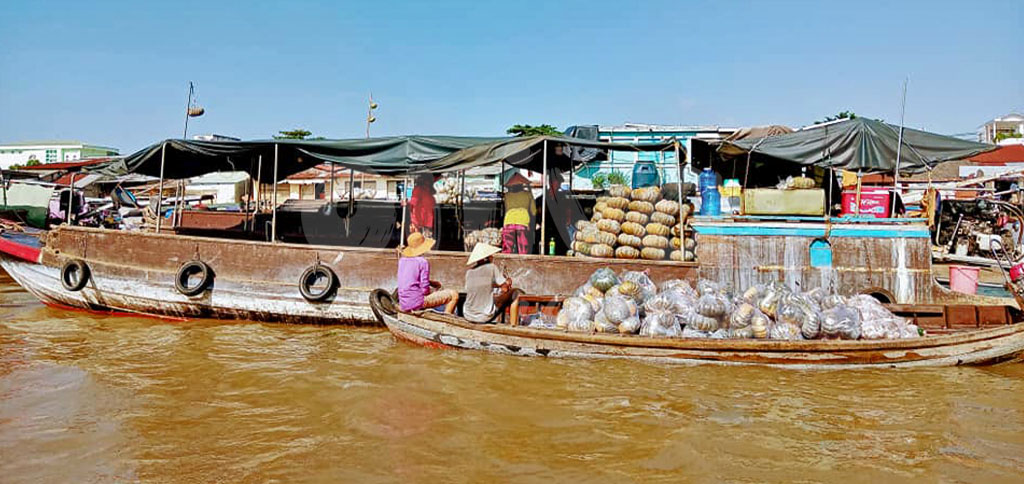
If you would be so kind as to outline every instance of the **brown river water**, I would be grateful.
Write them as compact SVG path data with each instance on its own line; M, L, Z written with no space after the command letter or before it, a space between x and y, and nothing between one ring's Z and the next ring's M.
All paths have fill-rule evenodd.
M42 306L0 271L0 482L477 482L488 481L565 482L870 482L1024 482L1024 363L982 368L830 372L724 367L668 367L622 361L549 360L419 348L395 341L386 330L207 321L176 322L65 311Z

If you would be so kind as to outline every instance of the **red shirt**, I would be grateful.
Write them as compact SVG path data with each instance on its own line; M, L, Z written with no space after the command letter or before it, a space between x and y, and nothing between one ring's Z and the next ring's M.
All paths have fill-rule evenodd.
M431 189L424 188L420 186L415 186L410 201L411 222L414 227L420 227L433 228L435 203L435 199Z

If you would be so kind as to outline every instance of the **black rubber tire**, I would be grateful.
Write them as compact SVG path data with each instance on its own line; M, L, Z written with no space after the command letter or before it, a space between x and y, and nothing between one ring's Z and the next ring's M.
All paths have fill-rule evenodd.
M83 289L90 279L91 275L88 265L82 261L77 259L72 259L67 261L62 265L60 273L61 283L64 288L68 291L75 292ZM74 277L77 273L77 278Z
M369 296L369 303L372 311L379 322L383 324L383 315L394 316L398 311L398 307L396 295L383 289L374 289Z
M175 288L182 294L190 297L195 296L200 294L209 288L213 281L214 275L212 270L208 264L199 260L192 260L182 265L177 272L175 278ZM199 283L193 286L189 286L189 278L196 274L200 275L200 279Z
M320 302L324 301L332 296L337 288L338 282L338 278L332 269L322 264L314 264L304 271L299 280L299 286L300 292L304 299L311 302ZM327 278L328 282L328 286L323 290L319 292L313 292L312 284L321 277Z

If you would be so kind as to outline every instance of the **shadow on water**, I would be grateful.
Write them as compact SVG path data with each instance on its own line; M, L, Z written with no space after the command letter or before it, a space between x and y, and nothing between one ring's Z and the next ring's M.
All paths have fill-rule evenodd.
M362 481L443 480L730 481L945 480L986 482L1015 481L1024 469L1024 365L1009 364L988 368L825 372L736 367L670 367L622 361L544 360L466 352L429 350L398 343L384 330L209 321L176 322L85 314L47 308L7 281L0 285L0 346L0 474L5 482L72 481Z

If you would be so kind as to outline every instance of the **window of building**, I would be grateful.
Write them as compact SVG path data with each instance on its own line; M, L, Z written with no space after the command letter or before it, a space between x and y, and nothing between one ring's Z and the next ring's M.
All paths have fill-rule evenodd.
M47 163L52 163L57 162L57 150L53 149L55 150L46 150L45 155L46 164Z

